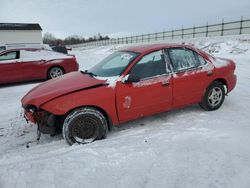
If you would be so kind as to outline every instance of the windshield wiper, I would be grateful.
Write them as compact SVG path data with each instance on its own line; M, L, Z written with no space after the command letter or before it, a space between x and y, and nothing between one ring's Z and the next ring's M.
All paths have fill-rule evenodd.
M93 73L88 71L89 70L85 70L83 71L79 71L83 74L87 74L93 77L96 76L98 76Z

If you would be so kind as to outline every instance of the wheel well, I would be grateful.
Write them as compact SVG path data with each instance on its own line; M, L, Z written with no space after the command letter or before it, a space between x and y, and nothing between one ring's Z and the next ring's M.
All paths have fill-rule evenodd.
M112 120L105 110L104 110L101 108L96 106L86 105L88 106L83 106L77 107L71 110L67 113L65 115L65 119L67 115L71 112L79 108L88 107L93 108L99 111L103 114L107 121L108 125L108 130L110 131L112 130L112 126L113 126Z
M216 81L221 83L227 88L225 88L227 92L228 86L226 80L222 78L219 78L213 81L214 82Z
M215 82L218 82L222 83L225 88L225 93L227 93L228 87L226 80L222 78L219 78L214 80L210 83L209 84L205 89L203 92L203 96L204 96L207 89L211 84Z
M49 67L47 71L47 78L49 78L49 71L53 68L57 67L62 69L64 74L65 74L65 70L62 66L58 65L53 65Z

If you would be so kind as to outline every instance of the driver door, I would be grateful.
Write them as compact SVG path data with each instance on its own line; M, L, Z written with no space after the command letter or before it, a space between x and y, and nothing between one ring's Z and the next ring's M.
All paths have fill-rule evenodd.
M22 81L22 67L21 69L22 64L20 60L20 51L10 51L0 55L0 76L1 74L0 80L0 84L5 84L9 83L18 82Z
M132 68L129 74L138 76L140 79L140 81L136 83L128 83L118 82L116 88L116 99L119 121L123 122L135 119L141 117L149 115L168 110L172 104L172 80L171 73L168 71L165 59L164 53L160 50L146 55L139 60Z

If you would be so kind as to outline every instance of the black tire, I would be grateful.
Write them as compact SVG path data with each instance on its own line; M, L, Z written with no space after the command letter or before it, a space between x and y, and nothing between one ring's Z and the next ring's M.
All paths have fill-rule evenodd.
M58 66L53 66L55 67L52 67L48 70L47 77L49 79L55 78L63 75L64 73L65 75L65 72L63 68Z
M108 130L108 126L107 121L104 115L99 111L93 108L88 107L84 107L75 110L70 113L69 113L64 122L63 127L63 131L62 129L64 139L65 139L68 144L71 145L75 143L83 144L90 143L98 139L102 139L106 137Z
M221 82L215 81L211 84L210 84L206 90L205 95L203 97L202 101L200 102L200 106L205 110L209 111L216 110L223 104L225 97L225 90L224 86Z

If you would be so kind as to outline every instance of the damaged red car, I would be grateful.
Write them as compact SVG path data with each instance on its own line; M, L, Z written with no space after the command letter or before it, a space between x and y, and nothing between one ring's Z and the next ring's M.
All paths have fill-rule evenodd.
M25 118L30 121L38 125L38 129L43 133L48 134L56 134L62 132L65 140L71 145L75 143L88 143L98 139L104 139L112 126L117 126L122 123L142 117L147 116L197 103L205 110L217 110L222 104L226 95L236 86L235 64L232 60L221 58L216 58L198 49L188 45L159 44L145 46L133 47L115 52L87 71L75 72L53 79L41 84L34 88L25 95L22 100L22 105L25 111Z

